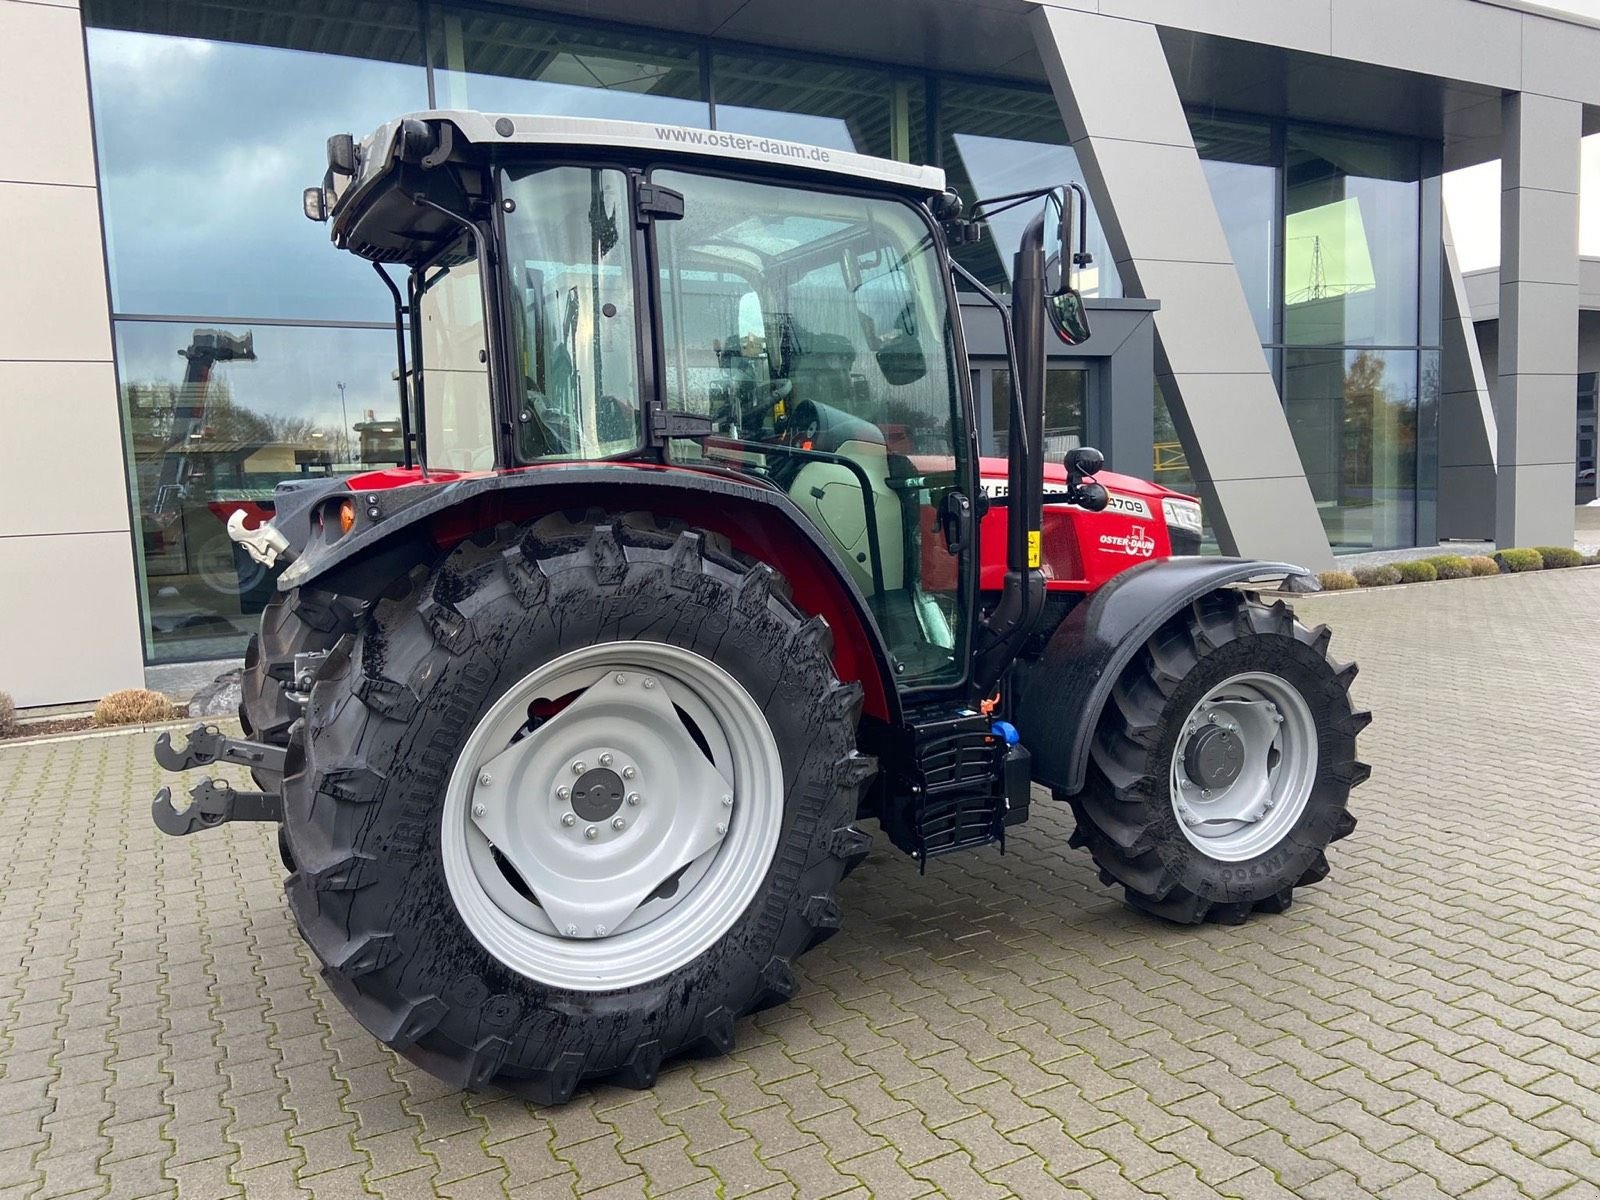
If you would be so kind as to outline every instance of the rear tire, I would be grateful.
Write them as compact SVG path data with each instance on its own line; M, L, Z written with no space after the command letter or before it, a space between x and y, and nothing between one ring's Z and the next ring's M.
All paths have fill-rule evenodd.
M835 884L866 853L867 837L849 825L876 764L854 750L862 690L835 678L827 623L798 613L770 568L737 560L712 535L658 523L645 513L610 519L597 512L578 519L559 514L462 544L433 569L416 569L407 595L378 602L356 635L340 643L319 673L285 778L285 829L297 869L286 885L291 908L335 992L369 1031L440 1078L466 1089L497 1085L543 1103L562 1103L587 1079L650 1087L662 1062L684 1052L728 1052L737 1016L786 1000L796 991L793 960L839 926ZM706 702L684 726L719 725L719 713L752 713L742 731L771 741L778 788L749 791L750 771L733 778L731 801L692 789L650 794L658 774L638 755L642 805L564 821L590 795L578 786L605 757L619 772L628 760L625 719L583 726L578 707L608 689L620 697L637 685L669 692L675 662ZM694 814L704 798L727 838L657 887L613 933L559 926L561 872L524 870L559 852L584 865L586 823L594 851L623 853L658 803ZM742 813L771 815L767 855L709 900L722 856L733 854ZM508 753L539 764L562 718L596 744L562 749L564 774L517 774ZM507 786L503 803L529 839L474 840L473 829ZM649 948L686 926L681 962ZM689 756L713 761L720 733L707 728ZM496 882L485 863L512 859L524 853ZM541 687L568 688L566 707L544 697ZM739 701L714 695L717 679L731 680ZM680 718L700 700L670 692ZM559 786L578 794L552 807ZM602 697L581 718L598 722Z
M297 589L287 592L275 591L262 611L259 632L251 637L245 650L239 717L246 737L274 745L288 745L290 726L300 715L300 705L286 695L290 687L296 654L330 650L343 632L351 629L358 606L315 589Z
M1350 834L1357 822L1347 809L1349 791L1367 778L1370 769L1356 759L1356 736L1371 716L1353 709L1348 692L1356 667L1336 665L1325 655L1330 633L1298 624L1286 603L1264 604L1254 595L1225 590L1204 597L1166 622L1119 678L1097 728L1084 789L1070 799L1078 823L1072 844L1089 848L1107 885L1121 885L1130 905L1175 923L1243 922L1255 911L1282 912L1291 905L1295 888L1320 881L1328 872L1326 846ZM1226 733L1221 750L1204 739Z

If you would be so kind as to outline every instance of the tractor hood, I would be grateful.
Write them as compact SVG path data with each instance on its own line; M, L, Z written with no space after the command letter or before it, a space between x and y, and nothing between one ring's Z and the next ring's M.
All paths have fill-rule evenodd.
M1194 500L1192 496L1140 478L1104 470L1094 477L1113 496L1113 508L1117 496L1134 497L1150 501L1152 510L1159 513L1161 500L1169 497ZM993 499L1005 499L1008 486L1008 464L1005 458L984 456L980 460L980 481L984 494ZM1067 481L1067 472L1063 463L1048 462L1043 466L1045 504L1063 504Z

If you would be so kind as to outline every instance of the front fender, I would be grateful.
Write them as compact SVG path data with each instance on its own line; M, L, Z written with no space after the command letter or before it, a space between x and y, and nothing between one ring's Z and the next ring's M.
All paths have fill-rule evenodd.
M1033 782L1072 794L1083 786L1093 734L1115 682L1142 645L1177 611L1217 588L1256 579L1308 574L1307 569L1289 564L1214 557L1180 557L1148 562L1122 572L1096 591L1089 600L1072 610L1051 636L1040 658L1017 665L1012 686L1011 718L1033 760Z

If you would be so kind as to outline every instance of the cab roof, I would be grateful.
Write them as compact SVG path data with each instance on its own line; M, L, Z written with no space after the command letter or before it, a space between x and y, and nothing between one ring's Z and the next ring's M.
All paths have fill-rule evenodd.
M416 156L417 135L434 151L419 160L424 169L449 162L484 161L473 150L512 147L642 151L652 158L731 162L886 186L923 200L946 190L943 170L772 137L673 125L589 118L488 113L466 110L426 110L396 116L364 139L347 167L334 169L334 144L344 139L330 139L330 172L324 182L325 213L332 218L334 242L376 261L406 261L419 243L410 235L427 223L413 215L405 223L419 226L415 231L397 229L398 212L370 212L372 201L393 188L394 176L407 173L407 162Z
M557 146L638 149L658 153L756 162L899 186L923 196L945 191L945 173L939 168L896 161L766 136L682 126L593 118L486 113L467 110L428 110L401 115L384 124L363 142L363 175L390 162L403 121L450 122L467 142L480 145Z

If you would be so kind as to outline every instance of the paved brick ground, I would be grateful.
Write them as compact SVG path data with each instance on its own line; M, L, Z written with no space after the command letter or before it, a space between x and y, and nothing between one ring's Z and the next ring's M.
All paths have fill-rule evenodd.
M1358 795L1361 827L1334 855L1335 874L1286 915L1235 928L1171 929L1126 912L1066 843L1071 820L1045 806L1003 859L992 853L939 863L926 879L885 853L849 881L847 931L807 959L799 1001L744 1024L735 1056L669 1069L652 1093L600 1090L557 1112L443 1089L372 1042L326 993L283 911L271 834L248 826L179 842L157 838L146 817L155 775L143 734L0 749L0 816L10 829L0 877L0 1196L502 1196L982 1196L1493 1197L1600 1197L1600 926L1597 922L1600 570L1315 598L1301 611L1336 625L1335 650L1362 659L1359 695L1379 716L1363 743L1376 772Z

